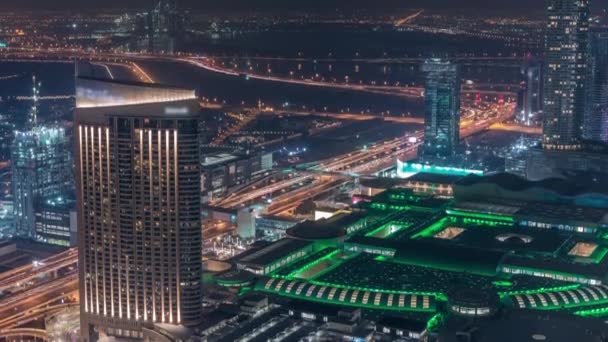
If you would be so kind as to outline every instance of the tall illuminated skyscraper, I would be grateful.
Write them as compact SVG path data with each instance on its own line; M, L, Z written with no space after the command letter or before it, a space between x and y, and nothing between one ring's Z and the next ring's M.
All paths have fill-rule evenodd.
M584 123L584 138L588 140L599 142L608 143L608 28L594 30L590 33L589 50L589 83L587 106Z
M589 0L547 0L547 24L545 45L546 65L544 88L544 119L542 143L545 149L556 150L575 150L581 147L583 119L585 110L588 48L589 12Z
M17 131L11 147L11 160L13 203L15 226L15 235L36 240L35 223L36 203L46 198L64 196L72 189L72 160L69 151L69 142L63 128L39 126L26 131Z
M422 71L426 74L425 93L425 120L424 143L421 149L421 157L437 157L441 158L450 157L455 154L459 144L460 104L461 79L459 66L440 59L428 59L422 66Z
M522 84L523 97L520 110L517 114L517 119L521 124L530 125L536 120L536 116L542 111L542 69L541 64L533 60L528 60L520 69L523 81Z
M149 48L151 52L156 52L171 53L175 52L176 46L179 39L184 33L184 25L185 17L179 10L175 0L159 0L155 7L150 14L150 22L149 26L151 30L150 35L150 44Z
M79 258L82 336L89 342L105 336L116 336L122 338L141 338L146 331L161 323L194 327L200 322L201 296L200 164L198 126L198 106L194 91L133 83L107 82L84 77L77 79L77 98L74 118L75 122L79 235Z

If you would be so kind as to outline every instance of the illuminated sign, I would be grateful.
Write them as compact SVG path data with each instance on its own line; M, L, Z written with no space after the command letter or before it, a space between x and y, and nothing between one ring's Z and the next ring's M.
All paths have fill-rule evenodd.
M166 107L165 110L165 114L170 115L182 115L189 114L189 109L186 107Z
M479 170L465 169L461 168L426 165L418 163L412 163L402 162L398 160L397 163L397 173L398 177L403 178L408 178L412 176L417 173L423 172L428 173L441 174L448 175L461 176L465 176L471 174L479 175L479 176L483 175L483 171Z
M0 48L6 48L7 47L7 43L3 42L0 42Z

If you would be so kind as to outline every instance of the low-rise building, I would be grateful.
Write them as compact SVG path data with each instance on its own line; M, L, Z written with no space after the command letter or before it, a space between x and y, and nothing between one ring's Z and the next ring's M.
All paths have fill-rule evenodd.
M271 170L272 166L272 153L266 153L258 152L254 153L215 151L209 153L203 152L201 175L201 190L204 202L210 201L217 197L227 193L233 187L247 184L257 177Z

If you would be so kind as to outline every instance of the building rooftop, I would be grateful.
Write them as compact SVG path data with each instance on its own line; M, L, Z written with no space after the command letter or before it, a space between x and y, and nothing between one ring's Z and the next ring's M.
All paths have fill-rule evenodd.
M506 190L517 192L538 188L553 192L565 196L576 196L588 193L598 193L608 195L608 185L589 182L585 182L581 179L577 179L576 181L557 178L551 178L539 181L529 181L519 176L508 173L499 173L485 176L480 176L471 174L459 180L456 184L462 186L470 186L482 184L492 184Z
M516 266L540 270L544 270L548 273L559 273L571 275L578 275L595 279L606 279L608 276L608 258L605 257L597 263L589 262L584 263L565 258L543 257L537 256L533 257L522 255L510 255L512 254L506 256L502 263L504 265Z
M363 203L362 206L367 206L372 209L388 210L397 211L401 209L417 209L422 210L426 209L430 211L437 211L442 209L445 205L449 203L447 200L429 196L422 196L414 194L412 190L408 189L391 189L381 193L374 197L370 203Z
M534 229L514 227L506 227L485 225L469 226L457 224L448 224L444 230L454 228L460 228L464 230L449 240L449 243L481 249L488 249L502 251L506 252L511 251L519 251L536 254L539 253L552 254L557 253L562 246L569 240L570 236L561 232L554 230L550 230L542 231L538 229Z
M378 189L386 189L393 188L405 185L407 182L406 180L399 178L366 178L362 177L360 180L360 185L371 188Z
M407 331L420 332L424 331L427 327L427 322L425 321L414 320L402 317L390 316L382 316L376 323L377 326L386 327L395 329L399 329Z
M339 213L329 218L317 220L318 221L304 221L287 230L287 234L292 237L305 240L319 240L337 238L345 236L347 227L366 217L368 215L361 212L356 212L352 213L348 212L342 212L344 213Z
M489 199L483 202L467 201L457 201L449 206L448 212L477 213L500 216L525 220L539 221L547 220L565 223L587 224L608 225L608 211L604 209L572 205L573 204L550 203L535 201L524 202L524 201Z
M407 181L414 182L420 182L442 184L452 184L465 177L461 175L445 174L425 172L420 172L406 179Z
M309 245L311 242L295 239L285 238L271 244L258 250L251 254L241 257L237 256L237 262L239 263L262 266L275 262Z
M404 262L416 265L431 265L440 269L476 272L483 274L494 274L499 263L504 254L503 252L465 246L456 246L439 239L425 239L401 240L397 241L364 236L355 236L345 243L373 247L395 251L394 259Z
M109 107L125 106L169 102L173 102L196 99L195 91L181 88L149 83L130 82L113 80L107 80L84 76L79 76L76 80L76 108L86 108ZM178 113L166 113L169 114L180 114Z
M224 152L220 153L219 153L211 155L206 155L203 160L202 165L204 167L209 167L225 163L236 160L240 159L243 157L237 155L228 153L222 153Z
M566 220L570 222L589 222L604 225L608 225L608 210L604 209L584 207L570 205L552 204L535 202L522 206L516 213L518 217L530 217L532 220L534 217L555 220Z
M140 117L148 119L174 119L198 117L200 106L194 91L154 84L138 83L102 80L88 77L79 77L76 81L76 109L74 113L74 121L83 124L107 124L108 116L118 116L135 118Z
M522 310L516 310L504 314L498 319L477 320L473 322L453 316L449 318L439 337L441 341L450 342L458 342L463 340L455 333L460 332L471 331L476 337L475 342L507 342L516 341L520 342L559 341L600 342L605 340L606 325L601 319L584 318L557 312Z

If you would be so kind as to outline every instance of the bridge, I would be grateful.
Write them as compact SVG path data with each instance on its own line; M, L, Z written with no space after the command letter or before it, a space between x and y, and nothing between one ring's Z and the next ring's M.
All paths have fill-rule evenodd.
M518 132L527 134L538 135L542 135L542 127L534 126L529 126L514 124L499 123L495 123L489 127L490 130L494 130L514 132Z
M22 342L26 341L31 342L45 342L49 341L47 332L43 329L25 328L20 328L16 329L11 329L0 332L0 342Z
M76 248L72 248L68 250L52 256L44 260L23 266L0 274L0 294L7 290L22 288L27 286L27 284L33 280L49 275L53 278L57 277L58 270L70 267L76 268L78 259L78 252Z

